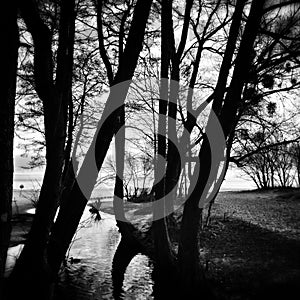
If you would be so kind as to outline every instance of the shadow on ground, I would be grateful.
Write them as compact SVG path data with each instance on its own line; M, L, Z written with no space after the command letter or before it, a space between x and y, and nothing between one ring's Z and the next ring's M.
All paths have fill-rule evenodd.
M214 217L211 222L210 226L203 231L200 238L201 244L201 260L206 270L206 275L217 295L219 299L297 299L295 296L300 294L300 240L292 238L290 239L279 233L268 230L241 220L236 218L226 218Z

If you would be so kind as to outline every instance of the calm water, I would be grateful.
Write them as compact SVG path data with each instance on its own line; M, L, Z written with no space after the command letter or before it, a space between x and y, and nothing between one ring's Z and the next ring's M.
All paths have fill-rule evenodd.
M56 300L99 299L113 299L113 288L111 276L111 270L113 257L120 239L120 235L115 224L114 216L101 212L102 220L98 223L86 221L90 215L87 208L82 218L82 222L85 226L79 230L74 243L69 253L69 262L73 259L73 263L69 263L61 273L61 281L58 287L58 293ZM126 270L121 299L154 299L151 295L153 283L151 276L152 267L148 258L143 255L136 255Z
M240 170L236 168L229 168L229 169L226 175L226 178L222 184L221 191L247 190L256 188L255 184ZM43 172L34 170L30 171L26 170L25 172L16 172L14 175L14 189L18 189L22 183L25 189L35 189L39 188L42 183L43 176ZM103 189L103 187L100 188ZM113 189L113 187L110 188Z

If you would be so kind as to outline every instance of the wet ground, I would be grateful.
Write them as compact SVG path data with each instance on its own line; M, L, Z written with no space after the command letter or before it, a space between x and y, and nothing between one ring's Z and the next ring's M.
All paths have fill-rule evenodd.
M115 224L114 216L101 212L102 219L96 223L90 219L90 214L87 208L81 220L82 228L79 229L74 242L68 254L68 263L63 269L60 275L61 280L58 287L56 300L97 299L113 299L113 285L111 275L113 257L120 239L120 234ZM133 258L126 271L123 286L123 291L120 299L151 299L153 282L151 278L152 267L148 257L139 254Z
M82 217L78 230L67 256L66 264L62 269L60 273L60 281L57 286L56 293L56 300L114 299L113 292L113 284L111 275L113 258L120 239L120 234L117 227L114 215L100 211L101 220L96 222L91 218L90 207L87 206ZM13 266L23 247L23 244L26 240L26 236L32 221L34 212L32 198L32 191L15 191L13 206L13 228L7 262L8 269L7 276L8 276ZM152 264L148 257L138 254L132 260L125 273L122 291L119 299L153 299L152 294L153 281L151 277L152 269Z

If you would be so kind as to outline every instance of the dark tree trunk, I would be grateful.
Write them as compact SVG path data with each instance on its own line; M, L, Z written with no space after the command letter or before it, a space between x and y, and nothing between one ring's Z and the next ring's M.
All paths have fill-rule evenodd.
M227 93L225 99L220 115L220 120L224 133L225 137L228 137L232 131L234 131L237 120L237 114L239 106L242 104L242 91L245 83L248 79L250 68L250 64L252 63L252 59L249 53L249 49L252 49L258 32L263 11L265 0L255 0L252 2L251 9L249 15L242 38L236 60L231 82Z
M208 295L208 291L205 284L203 271L200 266L199 256L198 237L200 222L201 217L202 219L202 210L199 206L199 200L204 190L209 174L211 168L210 163L211 160L209 143L207 139L204 139L199 155L201 169L199 165L195 168L193 176L197 176L198 180L193 190L185 203L181 227L178 256L179 269L182 297L184 294L187 299L195 299L193 295L202 296L205 300ZM198 177L196 172L199 172Z
M159 110L156 159L155 174L155 178L162 178L158 183L157 181L154 189L155 195L155 200L153 203L153 219L152 227L154 240L155 254L155 275L157 289L160 293L159 297L166 297L165 291L171 291L172 286L176 275L175 258L172 252L168 231L165 213L167 208L165 205L173 207L170 200L167 204L165 201L170 198L166 197L166 179L165 174L166 166L165 161L167 144L166 139L167 113L169 94L169 70L172 52L174 45L174 39L172 39L173 30L172 21L172 0L162 1L161 18L161 70L160 91Z
M168 214L174 210L174 202L177 196L177 185L182 167L180 161L181 159L180 154L177 149L179 146L178 142L176 121L177 119L177 104L179 91L180 73L180 64L186 43L188 32L191 11L194 0L187 0L186 3L184 17L184 22L181 34L181 37L177 52L175 50L175 46L172 17L172 6L169 10L169 15L166 16L166 28L168 39L168 46L170 53L170 57L172 64L170 90L168 108L168 137L172 142L168 143L165 189L166 198L165 201L165 209ZM174 225L174 220L172 214L168 216L167 220L170 226Z
M122 234L121 240L114 255L112 267L112 277L114 290L113 291L113 295L115 299L120 299L120 295L121 296L124 277L127 267L131 261L134 257L134 256L138 254L140 250L135 243L131 243L127 238L123 231L124 237Z
M10 240L11 225L13 182L13 148L14 126L14 113L16 86L16 76L18 53L18 48L19 38L17 22L17 6L16 1L9 1L7 5L6 9L1 12L1 36L3 45L2 50L2 73L1 86L0 113L0 147L1 151L0 160L0 191L1 195L0 202L0 298L3 299L4 277L6 258Z
M190 195L185 204L181 228L179 250L178 256L180 273L182 286L182 293L188 293L187 295L197 287L200 296L203 289L206 289L204 281L204 275L199 264L198 237L198 232L200 224L200 220L202 220L202 210L198 206L198 202L203 192L210 169L210 150L206 140L204 141L199 156L200 160L201 170L195 170L195 172L200 172L198 181L194 190ZM225 91L227 79L229 72L241 22L242 13L245 2L244 0L239 0L234 13L229 37L218 80L214 97L213 109L217 114L222 106L223 98ZM196 80L196 76L201 55L202 45L199 45L196 62L191 80L190 87L193 88ZM190 133L194 125L194 118L188 110L188 115L186 127ZM188 98L192 99L189 94ZM187 137L183 137L183 141ZM189 109L192 109L190 104Z
M124 167L125 145L125 104L120 109L120 115L118 119L118 128L116 129L115 142L115 146L116 168L116 174L114 192L114 200L113 204L115 216L118 225L119 221L126 222L123 199L124 197L124 182L123 178L124 174Z
M198 207L198 202L204 190L209 174L211 168L210 147L207 139L205 137L199 155L201 170L195 170L195 172L200 172L196 186L185 204L181 229L180 235L179 254L179 267L181 278L183 295L188 298L198 297L203 297L203 290L205 286L199 286L199 282L203 282L204 276L200 269L198 245L198 234L200 218L202 214L201 208ZM264 1L258 0L252 2L250 13L245 28L237 57L235 66L229 90L227 93L223 107L218 103L215 107L221 110L220 121L226 138L234 131L236 123L236 119L238 107L241 102L241 97L243 86L246 81L250 66L251 60L249 56L249 47L252 48L257 34L261 18ZM234 25L239 27L239 22Z
M228 77L229 72L231 68L232 61L237 42L241 24L242 20L243 12L246 0L238 0L236 4L235 10L232 17L232 22L230 27L229 36L226 47L221 67L219 74L217 83L214 94L214 99L212 108L217 116L218 115L222 107L224 95L226 90L226 85Z
M125 49L123 53L124 59L122 59L117 73L113 81L113 85L123 82L122 90L116 91L112 89L104 110L103 115L107 116L111 106L117 103L122 106L126 97L129 86L129 82L123 83L132 79L139 55L142 48L145 30L152 1L150 0L139 0L136 5ZM78 225L87 202L86 196L82 192L77 182L75 182L67 199L64 199L58 215L57 220L54 224L48 249L49 257L49 261L55 273L57 273L64 258L67 250ZM88 178L86 189L86 195L91 194L98 175L98 171L101 167L113 136L116 130L116 122L121 110L117 110L106 118L98 133L94 138L93 142L88 152L78 175L78 178ZM95 157L98 170L91 169L90 161L94 161ZM92 147L96 147L94 152Z
M24 296L28 293L27 297L45 299L51 296L51 285L53 278L47 259L46 247L61 193L61 181L65 156L65 147L69 100L71 99L72 88L73 49L74 43L75 21L75 4L74 0L62 1L61 7L56 76L56 82L53 81L54 73L52 51L52 39L50 31L40 18L36 4L31 1L24 1L21 5L21 13L33 38L35 50L34 55L34 72L36 89L39 97L43 101L46 148L46 168L34 219L25 245L11 276L11 283L21 287L13 292L11 297Z

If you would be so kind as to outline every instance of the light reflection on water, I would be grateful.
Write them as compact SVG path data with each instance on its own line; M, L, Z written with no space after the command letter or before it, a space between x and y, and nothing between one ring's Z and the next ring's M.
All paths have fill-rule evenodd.
M113 299L113 288L111 276L111 269L114 254L120 239L120 234L115 224L114 217L108 214L101 213L102 220L98 223L90 222L86 221L85 227L79 230L74 243L69 254L69 262L71 258L77 263L68 264L61 273L61 279L58 288L57 300L99 299ZM154 299L151 295L153 283L151 276L152 268L147 257L143 255L137 255L131 262L126 271L123 286L123 293L121 299ZM87 207L81 221L87 220L90 215Z

